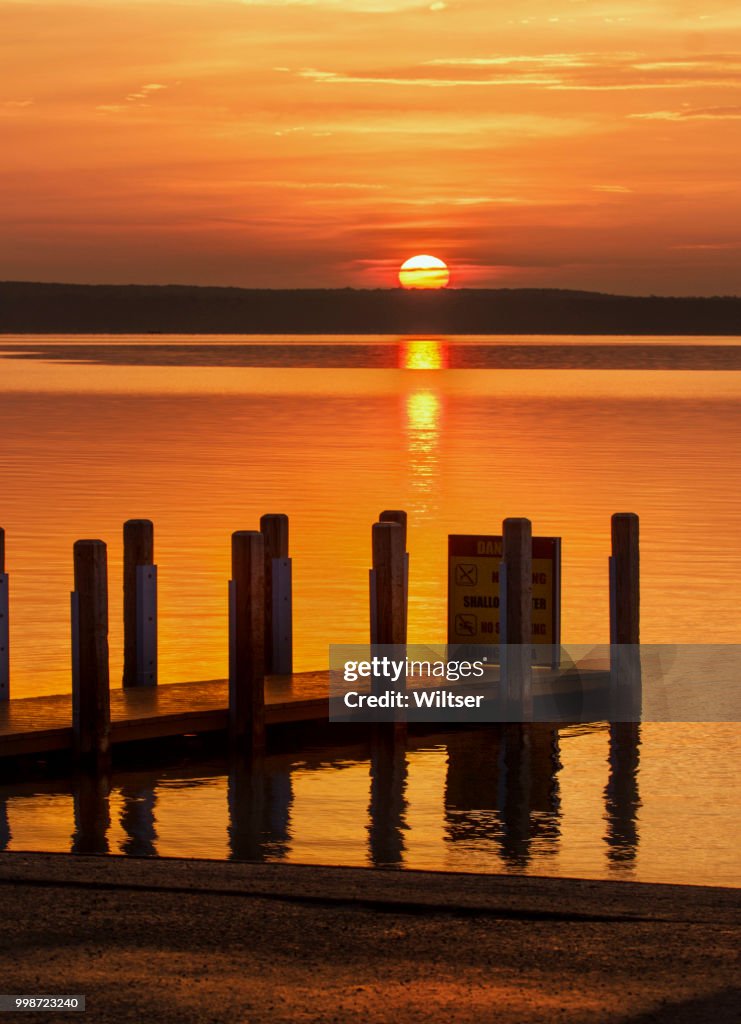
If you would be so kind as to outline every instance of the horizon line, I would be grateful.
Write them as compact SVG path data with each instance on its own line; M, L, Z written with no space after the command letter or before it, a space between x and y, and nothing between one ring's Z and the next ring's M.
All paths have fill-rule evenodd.
M638 299L655 299L681 301L700 300L740 300L741 295L725 293L675 295L677 294L605 292L590 289L535 286L514 288L510 287L461 287L447 286L435 289L415 288L406 288L402 286L368 288L351 286L281 287L241 285L201 284L170 282L161 283L123 282L74 282L55 280L44 281L35 280L5 279L0 281L0 287L9 285L74 288L166 288L258 292L345 292L417 295L477 292L481 293L492 292L517 293L536 292L595 296L633 300Z

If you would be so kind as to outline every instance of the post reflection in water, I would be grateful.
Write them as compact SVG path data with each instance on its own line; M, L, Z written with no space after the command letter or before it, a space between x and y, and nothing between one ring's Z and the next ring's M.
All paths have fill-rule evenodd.
M122 804L120 812L120 824L125 836L122 846L122 852L131 856L157 856L157 836L155 816L157 779L153 778L149 784L123 784L119 790Z
M261 757L250 759L235 757L230 767L227 784L227 795L229 822L228 828L230 859L264 861L284 858L288 852L290 841L290 810L293 797L290 768Z
M403 741L389 734L382 727L374 731L371 741L370 776L371 781L368 830L370 859L374 866L401 866L405 851L404 832L407 827L405 818L407 803L405 796L408 770L406 749Z
M82 772L75 779L73 792L74 830L71 840L71 852L82 854L101 854L109 852L108 832L111 825L109 797L110 793L110 778L104 775L96 777Z
M8 814L6 798L0 794L0 852L4 852L9 847L12 836Z
M513 724L496 731L489 729L457 735L447 742L448 760L445 793L445 816L447 837L450 842L488 842L498 847L508 867L524 869L530 861L533 841L537 843L539 856L557 854L560 835L560 794L557 776L560 767L558 730L547 725L519 725Z
M607 825L606 836L608 865L613 869L623 870L634 865L639 845L638 813L641 803L639 792L640 725L636 723L612 723L610 727L608 760L609 764L609 776L605 791L605 814Z

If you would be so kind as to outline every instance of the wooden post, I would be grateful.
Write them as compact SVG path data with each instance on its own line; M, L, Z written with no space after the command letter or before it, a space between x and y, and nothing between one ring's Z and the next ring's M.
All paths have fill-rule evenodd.
M639 517L633 513L617 513L612 516L611 525L612 553L612 570L614 582L614 599L612 605L613 621L611 625L611 642L615 644L640 644L640 591L639 568Z
M371 587L371 645L397 645L401 647L400 656L405 656L406 632L407 617L406 612L404 529L400 523L394 521L376 522L372 528L372 569L370 573ZM377 749L403 742L407 731L407 721L395 717L390 723L378 723L372 730L371 742L375 757L379 754ZM373 690L380 688L382 680L374 678L370 682ZM404 675L397 682L398 689L405 688L406 682Z
M409 555L407 549L407 513L403 510L384 510L379 517L379 522L392 522L397 523L403 528L403 539L402 543L404 552L404 638L406 643L408 632L408 598L409 576Z
M292 608L291 565L289 557L289 520L286 514L266 514L260 518L260 530L264 538L265 552L265 566L264 570L265 584L265 669L268 674L290 674L292 670Z
M10 681L9 676L9 583L5 565L5 530L0 527L0 703L9 700Z
M76 610L76 628L73 632L73 717L74 753L81 766L103 771L108 765L110 754L109 653L108 636L107 548L101 540L79 540L74 545L74 583L73 606Z
M155 595L154 608L144 609L145 596L142 586L138 585L139 567L154 569L154 536L153 523L149 520L128 520L123 526L124 556L123 583L124 647L123 686L150 685L157 683L156 636L156 577L150 582L149 591ZM146 623L141 620L145 614L154 620ZM154 651L151 644L146 642L148 637L154 637Z
M503 636L505 646L502 651L507 699L513 713L520 712L522 721L529 720L532 714L531 669L532 618L532 529L530 520L523 518L509 518L503 522L504 602L502 620L504 629Z
M403 539L402 544L405 551L407 547L407 525L408 517L406 511L400 510L384 510L379 517L379 522L395 522L402 526L403 530Z
M264 615L265 611L265 547L263 534L255 531L237 531L232 536L232 579L230 589L230 636L231 646L229 692L230 737L235 750L250 756L258 755L263 752L265 743L264 703L265 651Z
M610 603L611 689L612 715L614 721L639 721L641 713L640 610L639 517L634 513L617 513L612 516L611 525L612 554L610 560Z
M404 530L400 523L387 521L374 524L372 530L372 549L373 571L375 575L375 599L376 633L375 642L379 644L406 644L406 616L404 586L405 569Z

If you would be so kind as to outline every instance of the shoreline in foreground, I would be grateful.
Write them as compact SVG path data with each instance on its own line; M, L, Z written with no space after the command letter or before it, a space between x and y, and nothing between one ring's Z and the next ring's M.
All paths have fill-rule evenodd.
M739 890L626 882L167 859L142 859L18 853L0 855L0 889L5 910L0 921L4 992L84 993L89 1021L155 1020L159 1022L242 1021L495 1021L499 1024L555 1021L695 1024L735 1022L738 1007L737 964L741 925ZM24 1020L49 1019L47 1014L25 1014Z

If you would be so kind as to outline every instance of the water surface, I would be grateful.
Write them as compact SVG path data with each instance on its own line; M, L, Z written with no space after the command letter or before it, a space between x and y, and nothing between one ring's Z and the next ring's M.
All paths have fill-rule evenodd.
M410 518L410 641L444 642L446 537L449 532L498 533L504 516L529 515L536 533L564 538L563 639L569 643L605 643L608 638L607 562L611 513L634 510L642 516L642 638L648 642L737 642L741 634L741 604L736 598L741 568L741 384L739 339L469 338L178 338L151 336L127 338L9 337L0 340L0 435L3 439L0 523L6 530L11 589L12 692L17 696L69 691L68 593L72 585L71 544L80 537L100 537L109 543L112 681L118 683L121 664L121 525L126 518L153 518L160 578L160 674L163 682L224 676L226 669L226 595L232 530L255 528L263 512L288 512L294 563L296 668L325 667L328 644L362 641L367 637L367 571L370 560L370 526L383 508L406 508ZM661 369L677 363L716 369ZM636 363L645 369L592 368ZM561 361L572 369L537 369ZM520 368L501 369L508 357Z
M642 518L642 640L657 643L738 642L741 635L741 461L741 339L467 338L174 338L159 336L123 338L0 338L0 435L3 439L0 524L6 528L11 591L12 693L26 696L70 690L68 594L72 586L72 543L81 537L101 537L109 543L112 682L117 685L121 668L121 526L128 517L154 519L160 584L160 677L165 682L225 676L227 664L226 623L231 531L255 528L263 512L288 512L294 563L296 668L326 667L328 644L366 640L371 525L385 507L409 512L410 641L439 644L445 640L446 534L499 532L504 516L530 516L536 533L563 537L563 640L570 644L608 641L607 563L611 513L635 510ZM638 735L617 743L604 725L542 735L524 758L487 731L414 740L406 760L385 762L363 747L270 755L261 780L230 776L223 765L115 775L110 795L63 782L0 787L0 845L12 849L94 850L146 855L188 855L607 877L733 885L741 875L736 837L739 739L737 725L642 725Z
M741 811L733 751L737 749L737 728L729 725L652 725L610 732L606 726L534 730L524 751L491 729L410 738L408 754L389 757L356 743L335 749L304 747L290 754L270 754L260 775L231 771L219 763L157 770L115 773L110 794L85 781L0 786L0 848L110 853L138 856L176 856L564 876L732 886L741 884L741 867L734 825Z

